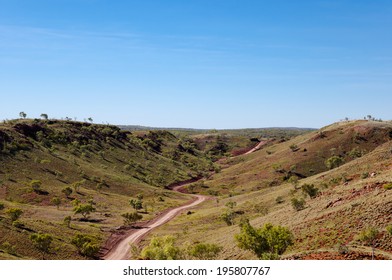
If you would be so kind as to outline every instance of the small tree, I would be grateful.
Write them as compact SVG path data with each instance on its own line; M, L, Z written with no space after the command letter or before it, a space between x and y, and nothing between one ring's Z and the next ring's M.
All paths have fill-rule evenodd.
M58 211L59 209L60 204L61 206L61 199L58 197L53 197L51 200L52 204L56 206L57 208Z
M6 214L8 214L12 222L13 222L19 219L22 214L23 214L23 210L22 210L18 208L11 208L6 211Z
M142 206L142 201L138 199L130 199L129 202L130 204L136 211L142 209L143 205Z
M31 182L29 184L33 190L33 191L37 193L41 192L41 190L42 182L39 180L31 180Z
M92 204L80 204L76 206L75 205L74 210L73 208L74 214L81 214L85 220L86 219L87 219L90 214L96 210L93 206Z
M35 233L35 234L30 235L30 239L35 247L42 253L42 259L45 259L45 254L48 253L49 253L51 244L53 239L50 235L46 234Z
M44 113L40 115L41 117L42 118L46 120L48 120L48 115Z
M251 226L248 220L241 222L241 232L235 236L236 241L238 246L242 249L249 250L256 254L258 258L263 259L279 259L280 257L293 242L294 238L292 234L287 228L279 226L275 226L269 223L265 224L262 228L257 229Z
M124 224L127 225L131 225L131 224L140 220L144 217L136 212L132 212L134 213L126 213L121 215L124 219Z
M93 123L93 119L90 117L89 116L88 121L91 123Z
M328 169L333 169L338 167L344 163L344 159L342 157L338 156L332 156L332 157L326 160L325 163L325 164Z
M74 187L75 192L79 192L80 188L85 182L85 180L81 180L81 181L74 182L72 185L73 189Z
M24 119L28 116L27 115L26 113L22 111L22 112L19 113L19 116Z
M314 198L318 195L319 191L318 187L317 189L313 184L303 184L301 188L303 192L304 193L308 195L309 195L310 198Z
M226 210L221 216L221 219L229 226L235 225L234 224L234 219L236 215L234 211L230 209Z
M67 216L63 219L63 223L69 228L71 227L71 220L72 220L71 216Z
M374 259L375 251L375 241L376 241L379 234L379 231L375 228L371 227L361 232L359 239L367 245L372 247L372 259Z
M62 194L63 192L67 198L69 198L73 191L69 186L67 187L66 187L62 190Z
M92 258L94 258L98 252L99 252L100 248L96 241L94 237L88 235L82 234L77 234L71 241L71 242L78 250L79 254L85 257Z

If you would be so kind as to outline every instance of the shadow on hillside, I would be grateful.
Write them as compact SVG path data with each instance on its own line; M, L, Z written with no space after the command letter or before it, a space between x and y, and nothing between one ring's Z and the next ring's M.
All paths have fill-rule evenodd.
M85 218L81 218L79 219L78 220L78 221L83 222L97 223L101 223L101 222L105 221L105 219L101 219Z

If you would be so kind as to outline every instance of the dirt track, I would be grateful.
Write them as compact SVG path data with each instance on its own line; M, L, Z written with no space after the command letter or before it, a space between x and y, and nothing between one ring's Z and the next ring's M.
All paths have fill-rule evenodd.
M152 220L145 223L139 228L126 231L124 236L117 236L117 243L116 238L112 238L114 245L109 248L102 258L106 260L126 260L130 258L130 244L135 244L141 241L145 235L154 229L170 221L184 210L194 207L207 200L208 198L207 196L199 195L193 195L189 194L193 199L185 205L166 211L156 217ZM250 154L258 150L269 141L261 141L257 146L245 153L245 155ZM181 189L188 184L193 180L183 183L172 188L173 191L181 192Z
M244 155L247 155L252 153L258 150L270 141L262 141L260 142L259 142L257 146L248 151L249 152L244 153Z
M185 210L193 207L203 202L209 198L201 195L189 195L194 198L187 204L170 210L159 215L151 221L147 223L144 227L130 231L128 235L118 243L110 250L107 253L102 259L109 260L126 260L130 258L130 245L141 241L144 236L154 229L166 223ZM174 191L180 191L182 185L173 188Z

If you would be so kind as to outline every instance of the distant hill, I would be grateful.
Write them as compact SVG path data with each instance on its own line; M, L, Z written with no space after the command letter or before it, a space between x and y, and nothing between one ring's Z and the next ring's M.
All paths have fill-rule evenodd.
M271 138L278 137L291 137L300 135L307 132L317 130L313 128L280 127L258 128L230 129L204 129L182 128L164 128L150 127L134 125L119 125L120 129L131 131L140 131L163 130L170 131L175 133L188 134L208 134L215 133L222 134L239 135L251 137Z

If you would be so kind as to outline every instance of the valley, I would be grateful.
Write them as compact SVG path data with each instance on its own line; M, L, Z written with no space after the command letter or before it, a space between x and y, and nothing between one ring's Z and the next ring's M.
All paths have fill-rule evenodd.
M247 223L257 229L269 223L289 229L293 241L279 257L283 259L370 259L374 248L376 259L392 259L392 236L389 232L392 220L392 123L369 120L342 121L318 130L285 128L279 129L210 130L167 130L121 127L71 121L18 119L0 124L0 204L4 206L0 211L0 259L85 259L96 258L111 259L148 258L143 250L160 238L167 238L173 250L187 252L175 257L190 259L258 259L253 251L239 248L236 237ZM50 248L44 252L33 241L32 235L51 235ZM370 229L377 231L371 244L362 240L361 234ZM214 254L194 254L194 248L214 248ZM21 213L15 220L9 209L19 209Z

